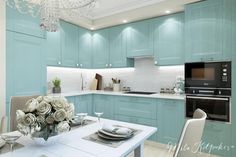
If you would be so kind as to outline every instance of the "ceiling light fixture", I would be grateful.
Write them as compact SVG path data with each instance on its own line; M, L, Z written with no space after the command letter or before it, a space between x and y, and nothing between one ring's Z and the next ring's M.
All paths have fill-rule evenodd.
M14 9L15 9L22 14L28 14L34 17L40 17L41 21L40 23L40 27L44 30L51 32L54 32L58 30L59 24L59 19L62 17L67 17L71 19L81 17L89 17L90 15L91 10L97 6L97 1L99 0L4 0L8 6Z
M123 23L127 23L128 21L127 20L123 20Z
M89 29L94 30L94 28L92 27Z
M166 10L165 13L168 14L172 12L170 10Z

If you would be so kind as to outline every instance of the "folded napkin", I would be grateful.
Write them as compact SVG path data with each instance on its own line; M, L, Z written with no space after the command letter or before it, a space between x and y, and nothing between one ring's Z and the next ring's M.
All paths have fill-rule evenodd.
M123 135L127 135L132 133L132 130L128 128L123 127L119 127L108 124L104 124L102 128L102 130L112 133Z

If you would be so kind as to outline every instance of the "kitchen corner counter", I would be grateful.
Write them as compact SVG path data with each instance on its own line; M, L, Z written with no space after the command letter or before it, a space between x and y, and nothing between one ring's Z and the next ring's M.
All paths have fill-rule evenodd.
M127 94L123 92L104 91L103 90L99 91L88 90L86 91L81 91L69 92L57 94L47 94L50 96L62 96L66 97L75 96L83 95L94 94L109 95L120 96L139 97L150 98L167 99L182 100L186 99L184 94L183 95L171 94L160 94L160 93L148 95L136 94Z

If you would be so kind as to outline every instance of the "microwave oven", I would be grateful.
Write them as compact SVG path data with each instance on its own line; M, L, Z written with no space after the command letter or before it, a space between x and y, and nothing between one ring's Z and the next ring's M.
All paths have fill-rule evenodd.
M231 62L197 62L193 63L186 63L185 66L185 88L195 88L202 89L200 88L215 89L231 89Z

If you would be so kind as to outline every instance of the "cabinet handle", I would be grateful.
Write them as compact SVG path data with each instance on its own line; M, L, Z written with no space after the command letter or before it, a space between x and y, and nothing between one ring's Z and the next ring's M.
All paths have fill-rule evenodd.
M62 62L58 61L58 65L61 65L61 63Z
M83 67L83 64L80 64L80 67Z
M79 64L77 62L76 66L79 67Z
M159 63L156 61L153 63L156 65Z
M107 67L108 67L108 64L104 65Z
M109 64L110 67L112 67L112 64Z

